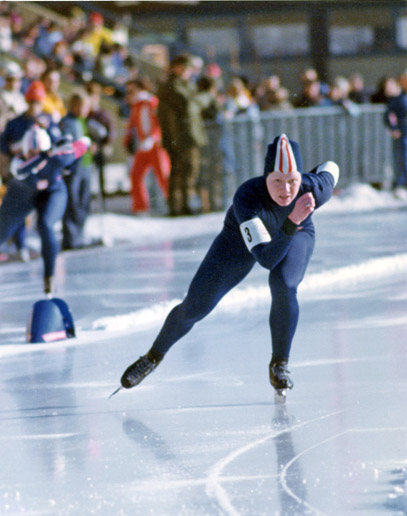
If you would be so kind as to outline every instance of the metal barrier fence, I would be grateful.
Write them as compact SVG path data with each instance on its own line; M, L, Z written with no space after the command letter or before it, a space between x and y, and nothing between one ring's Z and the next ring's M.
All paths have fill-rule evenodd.
M207 123L209 143L203 150L202 161L202 172L203 182L208 188L213 209L226 209L230 203L236 189L243 181L263 173L264 158L267 146L278 134L285 133L291 139L298 141L301 147L304 171L306 171L327 160L335 161L339 165L341 172L338 189L356 182L379 184L385 188L390 188L393 175L393 159L391 138L384 125L384 105L360 105L351 113L340 107L312 108L262 112L258 117L239 116L221 123L213 122Z

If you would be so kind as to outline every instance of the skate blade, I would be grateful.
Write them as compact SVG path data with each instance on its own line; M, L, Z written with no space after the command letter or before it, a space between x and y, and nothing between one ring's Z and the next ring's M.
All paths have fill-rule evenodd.
M107 398L110 399L122 389L122 388L120 385L115 391L111 393L111 395Z
M281 404L285 403L286 401L286 397L287 389L277 389L275 392L275 402Z

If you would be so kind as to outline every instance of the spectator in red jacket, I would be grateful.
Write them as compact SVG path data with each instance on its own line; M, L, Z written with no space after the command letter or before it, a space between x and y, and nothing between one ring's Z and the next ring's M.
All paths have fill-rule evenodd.
M168 179L170 171L170 161L167 152L161 145L161 129L156 114L158 103L158 98L148 91L148 85L143 79L139 78L127 83L127 95L131 110L124 141L124 145L130 152L134 152L134 158L131 170L131 185L132 209L134 213L149 211L150 206L148 193L144 183L145 176L149 169L153 170L158 183L166 200L168 196Z

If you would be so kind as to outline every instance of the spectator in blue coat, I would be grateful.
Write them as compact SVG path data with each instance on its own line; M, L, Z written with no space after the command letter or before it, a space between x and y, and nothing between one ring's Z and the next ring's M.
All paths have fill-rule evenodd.
M63 40L64 36L62 32L57 23L49 20L44 20L43 24L40 26L38 36L35 41L34 45L34 49L36 53L45 58L51 57L54 51L55 45L62 40Z
M385 122L390 130L393 141L395 177L393 185L395 196L402 198L407 198L407 69L399 78L401 89L400 93L396 96L392 97L388 100L385 118Z
M83 233L86 220L90 212L91 198L91 176L93 165L93 158L92 154L89 150L71 167L71 173L65 176L65 180L68 191L68 202L66 211L63 220L63 232L62 249L67 250L81 249L85 244ZM72 95L69 102L69 113L60 121L60 127L64 136L68 136L74 140L84 137L89 135L87 122L90 106L89 98L85 93L79 92Z

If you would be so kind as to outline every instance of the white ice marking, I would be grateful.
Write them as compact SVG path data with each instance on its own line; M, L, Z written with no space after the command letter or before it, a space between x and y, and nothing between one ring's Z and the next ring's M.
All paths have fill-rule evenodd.
M303 505L313 512L318 516L327 516L327 514L318 510L303 499L296 495L289 487L286 480L288 470L299 458L307 453L311 450L321 445L331 441L347 433L349 431L345 431L319 442L312 446L304 450L291 459L283 468L280 475L280 481L284 490L285 490L287 494L297 501L299 503Z
M251 442L244 446L230 453L225 457L216 463L211 469L208 475L206 485L206 491L209 496L216 499L219 504L228 516L239 516L240 514L231 501L227 492L222 485L224 481L224 477L222 477L222 471L231 463L236 459L247 452L252 450L258 446L284 433L288 430L292 431L321 420L338 415L341 411L337 411L330 414L317 417L311 420L296 424L277 432L272 432L261 438ZM298 497L294 497L298 502Z
M327 365L347 363L372 361L383 360L383 356L382 355L378 356L371 356L358 358L322 359L318 359L306 361L289 363L292 368L308 367L314 367Z
M82 434L76 433L64 433L60 434L40 434L18 435L14 435L10 436L2 435L0 437L0 441L8 441L17 440L15 441L24 440L35 440L58 439L63 439L77 436Z
M142 481L143 482L138 481L131 489L135 492L139 491L145 493L145 492L156 491L162 492L163 490L174 489L182 489L192 487L199 487L207 484L207 477L203 478L188 479L166 480L161 480L157 479ZM222 482L227 483L244 482L254 480L265 480L279 477L279 474L272 474L270 475L260 475L234 476L222 477ZM126 485L125 489L127 490L128 486Z
M407 427L403 426L399 427L388 427L366 428L357 428L349 429L348 432L351 433L366 433L387 432L403 432L407 431ZM405 462L405 460L403 460L403 465Z
M305 455L312 450L318 447L345 435L351 433L381 432L398 431L406 432L406 427L395 427L391 428L385 427L380 428L356 428L348 429L316 443L299 453L286 464L284 466L280 474L280 479L282 486L288 495L295 499L298 503L302 504L318 516L327 516L327 514L320 511L301 498L296 495L289 487L286 479L289 468L301 457Z
M20 334L25 332L26 328L24 327L10 327L6 328L1 328L0 330L0 334L6 334L15 333Z

